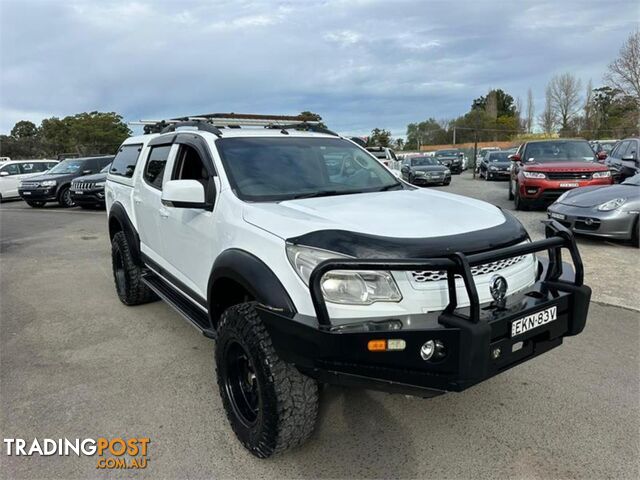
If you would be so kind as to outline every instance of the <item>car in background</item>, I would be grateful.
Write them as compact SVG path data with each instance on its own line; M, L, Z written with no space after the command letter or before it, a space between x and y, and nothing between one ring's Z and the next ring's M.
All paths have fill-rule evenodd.
M453 174L459 174L463 171L463 166L462 166L464 154L460 150L456 149L443 149L435 152L435 158L443 165L449 168Z
M15 198L19 198L18 188L19 184L23 179L35 176L46 171L56 165L58 162L54 160L42 159L34 159L32 160L22 160L14 161L8 160L0 163L0 201Z
M71 197L74 203L82 208L88 209L91 208L105 208L105 197L104 193L106 180L111 164L111 162L101 170L98 174L83 176L73 179L70 187Z
M478 150L476 156L476 161L479 165L479 162L483 159L486 154L492 151L498 151L501 149L498 147L483 147L479 149Z
M618 142L604 163L610 170L615 183L619 183L630 177L636 175L640 170L639 154L640 148L640 138L627 138Z
M579 188L565 192L560 198L548 208L547 213L549 217L559 222L576 233L615 239L631 240L635 247L640 247L639 239L640 197L640 174L636 174L619 184L607 186L596 186Z
M385 147L366 147L366 150L370 153L380 161L387 167L393 167L395 161L399 161L395 153L391 148Z
M484 178L485 180L502 179L506 180L510 177L511 161L509 158L510 154L505 151L488 151L479 164L479 174L480 178Z
M618 142L620 140L594 140L589 142L598 157L599 160L603 160L607 158L610 153Z
M48 202L57 202L64 207L71 207L75 205L71 196L70 187L71 181L79 176L91 175L100 172L104 167L112 162L114 156L102 156L98 157L90 157L67 159L59 163L43 174L31 177L20 183L18 187L18 193L29 206L36 207L42 207Z
M424 155L410 157L404 160L401 169L402 179L414 185L449 185L451 181L451 173L450 169L444 166L433 157Z
M513 162L510 177L508 192L509 199L514 201L515 209L524 211L530 207L549 204L570 189L586 186L601 185L610 185L612 181L611 173L607 167L597 162L595 153L587 141L582 139L556 139L524 142L519 148L517 152L509 157Z

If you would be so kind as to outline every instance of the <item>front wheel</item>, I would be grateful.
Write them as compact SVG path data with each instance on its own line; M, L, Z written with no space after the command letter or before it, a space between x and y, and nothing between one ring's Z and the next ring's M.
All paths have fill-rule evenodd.
M42 208L45 204L45 202L41 201L26 201L27 205L28 205L33 208Z
M76 205L74 201L71 196L71 192L69 187L64 187L60 192L58 196L58 202L61 207L68 208L73 207Z
M224 408L234 433L246 449L257 457L264 458L301 444L310 436L314 429L318 410L318 387L316 381L300 373L296 367L281 360L274 349L269 335L258 315L253 302L231 306L222 315L218 329L215 354L218 386Z
M528 210L528 205L526 201L521 198L518 186L516 183L515 188L514 199L514 203L515 209L521 211Z

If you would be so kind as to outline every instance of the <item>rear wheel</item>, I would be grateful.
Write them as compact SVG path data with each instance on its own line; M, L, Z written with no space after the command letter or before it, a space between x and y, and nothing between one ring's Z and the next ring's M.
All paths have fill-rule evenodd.
M316 381L300 373L296 367L281 360L275 352L269 335L258 315L253 302L231 306L222 315L218 329L215 354L218 387L227 416L236 435L245 448L258 458L265 458L303 443L312 433L316 422L318 407L318 387Z
M27 204L33 208L42 208L45 204L45 202L41 201L26 201Z
M75 202L73 201L69 187L63 187L59 193L58 197L58 201L59 205L65 208L75 207Z
M112 267L117 294L122 303L126 305L136 305L150 302L156 300L157 296L146 284L142 282L142 267L135 262L129 246L124 232L120 231L115 234L112 241Z
M632 234L631 239L632 245L636 247L636 248L640 248L640 217L638 217L634 223L633 227L632 228Z

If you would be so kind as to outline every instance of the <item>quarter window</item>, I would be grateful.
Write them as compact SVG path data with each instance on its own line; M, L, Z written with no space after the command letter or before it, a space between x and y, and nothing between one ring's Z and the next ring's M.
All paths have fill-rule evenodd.
M137 144L132 144L130 145L125 145L121 146L112 163L109 172L112 175L122 176L128 178L132 177L143 145Z
M10 175L15 175L20 173L19 170L18 164L11 164L2 168L0 171L5 172L6 172Z
M162 146L153 147L150 152L145 168L144 177L147 183L156 188L161 190L164 171L171 147L171 145L164 145Z

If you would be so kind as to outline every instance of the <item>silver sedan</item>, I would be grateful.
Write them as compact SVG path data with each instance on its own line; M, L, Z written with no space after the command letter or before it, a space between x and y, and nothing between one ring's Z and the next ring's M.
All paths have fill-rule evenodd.
M620 184L607 186L598 186L578 188L568 191L561 196L548 208L547 213L549 217L555 219L576 233L616 239L631 240L635 246L639 247L640 187L640 174L636 174Z

